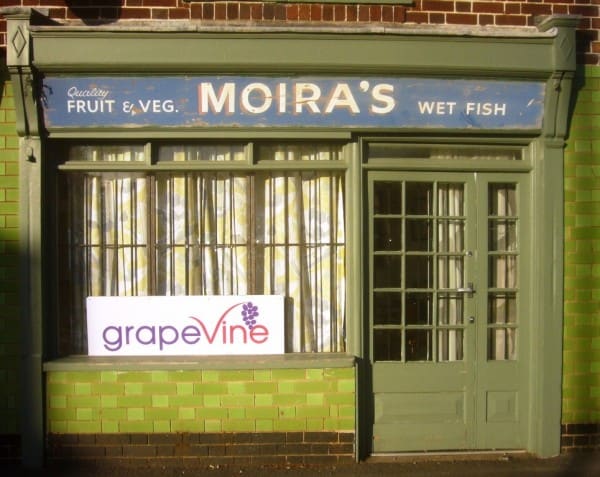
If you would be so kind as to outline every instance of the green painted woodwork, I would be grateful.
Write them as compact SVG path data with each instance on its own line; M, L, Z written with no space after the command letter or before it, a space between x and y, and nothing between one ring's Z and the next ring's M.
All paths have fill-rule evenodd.
M369 231L375 230L374 223L384 217L376 214L374 189L378 183L401 184L405 181L433 184L438 181L464 185L464 212L455 214L465 218L464 251L464 283L454 286L463 287L471 281L475 292L462 295L464 310L457 313L463 320L456 326L464 333L463 356L457 360L444 360L438 356L437 331L438 319L431 319L425 330L432 326L431 345L427 347L430 361L408 359L408 329L402 343L404 348L401 357L377 360L375 347L381 347L372 337L371 358L373 365L374 421L372 450L379 453L433 450L525 449L528 443L530 376L530 354L537 344L529 334L531 313L529 309L531 257L530 252L529 174L453 172L454 163L447 164L445 173L404 171L372 171L368 173L369 195ZM491 319L488 315L488 290L493 287L489 282L488 251L488 186L499 183L515 185L518 223L518 245L511 251L518 251L516 282L517 286L516 359L495 360L488 358L488 330ZM394 313L394 324L379 325L373 311L370 318L371 328L385 332L397 327L402 316L399 310ZM410 271L406 264L406 275L395 294L416 286L408 283ZM416 311L408 312L409 293L404 294L405 317L414 320ZM407 218L402 231L405 245L411 241ZM368 248L373 257L384 252L375 246L371 237ZM403 250L445 251L436 247L407 247ZM439 225L431 225L431 241L438 244L437 232ZM431 314L437 318L437 300L433 298ZM376 276L382 270L375 268L371 257L372 275ZM435 258L432 272L435 277L442 273L436 269ZM433 279L428 286L433 289L439 286ZM404 199L406 211L410 205L408 196ZM375 285L371 284L374 296ZM421 211L412 214L425 214Z
M91 368L87 371L47 371L46 376L46 424L49 432L63 433L196 432L326 431L355 432L355 399L356 379L354 367L335 368L276 369L220 369L208 374L205 370L145 370L101 371Z
M284 31L274 33L272 28L259 33L237 32L232 28L225 32L206 31L128 32L119 36L119 48L115 50L108 44L117 38L111 28L73 29L62 28L58 36L51 28L39 27L32 30L35 47L35 64L39 69L49 72L140 72L231 73L237 74L255 72L284 74L305 72L316 73L334 72L338 74L349 72L399 74L421 74L442 71L446 74L460 75L477 73L484 76L546 76L551 70L553 62L552 36L542 32L530 38L438 36L431 34L420 34L418 30L409 35L381 35L376 31L365 34L350 33L342 35L323 32L313 28L296 32ZM492 63L488 62L490 57L496 60Z

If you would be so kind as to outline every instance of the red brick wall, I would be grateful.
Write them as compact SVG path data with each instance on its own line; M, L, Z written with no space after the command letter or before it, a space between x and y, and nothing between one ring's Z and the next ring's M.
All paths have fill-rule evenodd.
M430 24L496 26L531 26L535 15L566 14L582 15L578 40L579 64L600 65L600 4L598 0L530 0L526 1L494 0L414 0L411 5L386 5L287 3L244 1L149 0L98 0L86 2L78 0L2 0L2 6L44 7L49 9L51 18L59 21L70 20L82 20L88 24L133 21L163 21L167 20L244 22L249 21L323 23L339 23L354 24L359 23ZM4 49L6 42L6 26L4 20L0 20L0 48Z

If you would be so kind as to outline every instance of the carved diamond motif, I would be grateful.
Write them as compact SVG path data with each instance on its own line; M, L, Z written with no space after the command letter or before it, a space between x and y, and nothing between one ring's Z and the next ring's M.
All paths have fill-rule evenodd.
M19 57L25 48L27 44L27 40L25 36L22 31L21 27L19 27L13 36L11 41L17 57Z

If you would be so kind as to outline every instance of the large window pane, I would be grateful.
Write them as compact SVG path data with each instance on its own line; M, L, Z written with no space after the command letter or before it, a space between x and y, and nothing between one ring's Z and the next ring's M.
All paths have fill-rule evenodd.
M77 145L69 148L68 160L73 161L88 161L92 162L96 161L107 162L145 162L146 156L143 145L129 145L125 146L107 145Z
M225 162L230 161L245 161L246 157L244 145L226 145L217 144L213 145L196 145L192 146L166 145L160 147L158 157L159 161L219 161Z
M221 145L179 147L171 145L160 148L161 170L138 173L61 172L59 189L59 262L70 274L60 282L59 318L61 331L61 354L86 353L84 297L92 295L148 295L279 294L288 297L286 316L286 351L332 352L345 350L345 238L344 173L320 170L254 172L250 167L244 172L210 171L164 171L164 164L169 161L237 161L247 153L237 146ZM341 147L328 145L320 150L313 145L288 147L271 145L264 150L274 155L282 153L290 160L304 160L308 150L321 161L341 157ZM115 152L110 148L100 148L96 151L83 150L86 154L109 160ZM135 155L131 152L120 150L122 156Z
M227 173L158 173L156 177L156 293L160 295L186 295L249 294L249 227L250 205L248 199L250 192L250 179L243 175Z
M287 145L275 144L262 144L258 145L258 161L270 160L281 161L338 161L343 159L342 148L338 145L324 144L314 143L316 144L300 143Z
M86 353L85 300L86 296L123 296L146 295L150 293L148 262L149 243L148 238L148 203L149 193L148 180L144 175L117 173L69 174L59 188L68 194L59 200L61 220L59 227L59 294L61 335L59 341L62 348L79 353Z

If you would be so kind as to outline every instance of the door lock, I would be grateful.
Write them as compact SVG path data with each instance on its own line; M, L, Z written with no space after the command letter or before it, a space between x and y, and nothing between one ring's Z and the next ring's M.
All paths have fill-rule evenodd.
M470 316L468 319L469 323L472 324L475 322L475 318L474 316Z

